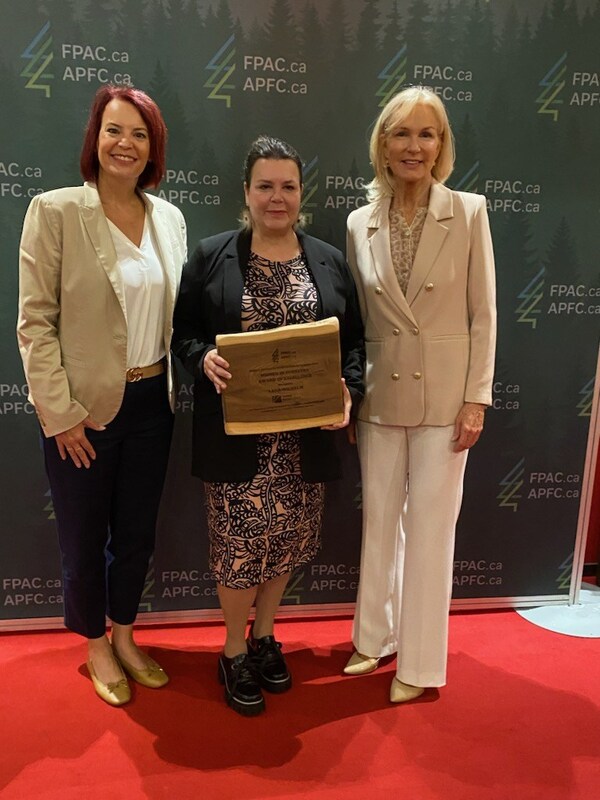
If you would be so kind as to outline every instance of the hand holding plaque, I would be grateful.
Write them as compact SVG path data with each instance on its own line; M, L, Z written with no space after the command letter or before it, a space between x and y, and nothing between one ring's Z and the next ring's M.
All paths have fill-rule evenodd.
M339 322L335 316L321 321L247 333L218 335L216 339L218 354L228 362L232 377L227 382L227 389L221 394L226 434L268 433L338 424L344 421L344 403L340 361Z

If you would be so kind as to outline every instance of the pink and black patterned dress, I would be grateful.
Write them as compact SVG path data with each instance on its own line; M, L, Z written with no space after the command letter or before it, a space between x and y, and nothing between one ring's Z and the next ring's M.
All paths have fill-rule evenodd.
M252 480L244 482L205 483L210 549L209 567L213 578L224 587L240 589L249 588L287 573L312 560L320 548L320 536L324 499L324 483L307 483L301 475L299 435L296 430L277 434L263 434L258 437L258 471ZM242 302L242 331L253 331L315 321L317 308L317 293L303 253L287 262L272 262L251 252L247 271Z

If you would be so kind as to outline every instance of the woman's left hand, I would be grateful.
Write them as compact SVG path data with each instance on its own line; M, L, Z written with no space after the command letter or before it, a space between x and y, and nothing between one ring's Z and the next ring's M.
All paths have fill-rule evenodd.
M335 430L347 427L350 421L350 416L352 405L352 401L350 393L346 385L344 377L342 378L344 409L344 418L342 422L320 427L323 430Z
M462 407L455 421L454 432L452 439L455 443L454 450L456 452L471 448L478 440L483 427L485 406L481 404L466 402Z

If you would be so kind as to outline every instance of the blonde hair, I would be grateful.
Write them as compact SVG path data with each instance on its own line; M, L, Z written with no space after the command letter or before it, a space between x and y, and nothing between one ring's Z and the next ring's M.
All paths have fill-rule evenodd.
M434 113L438 123L441 146L439 154L432 170L432 176L441 183L445 182L453 170L455 157L454 140L446 110L440 98L429 88L422 86L414 86L403 90L397 94L386 104L375 123L370 139L369 156L375 174L373 179L367 186L367 197L370 202L381 202L384 198L393 196L395 189L392 173L385 163L384 144L387 138L411 113L418 104L428 106Z

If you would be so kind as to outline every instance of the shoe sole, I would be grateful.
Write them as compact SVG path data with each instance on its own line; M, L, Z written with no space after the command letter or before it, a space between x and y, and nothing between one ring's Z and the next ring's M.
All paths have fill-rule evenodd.
M370 666L366 668L360 668L356 669L352 667L343 669L343 674L351 676L357 676L370 674L378 669L379 664L375 664L374 666Z
M289 690L292 685L292 678L289 676L281 681L275 682L270 681L259 674L259 682L261 687L270 693L275 694L283 693Z
M230 708L240 715L250 717L260 715L265 709L265 703L263 698L260 703L244 704L232 696L225 690L224 696L227 704Z

